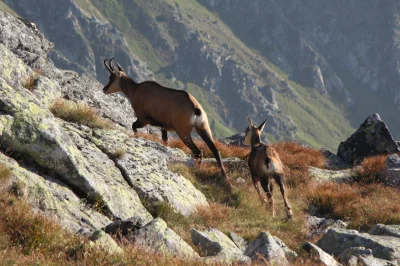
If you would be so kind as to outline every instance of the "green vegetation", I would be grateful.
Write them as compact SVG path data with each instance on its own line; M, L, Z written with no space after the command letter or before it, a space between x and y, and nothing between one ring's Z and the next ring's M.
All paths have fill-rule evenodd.
M12 15L16 17L18 17L18 14L13 10L6 4L1 0L0 1L0 11L6 12L11 14Z

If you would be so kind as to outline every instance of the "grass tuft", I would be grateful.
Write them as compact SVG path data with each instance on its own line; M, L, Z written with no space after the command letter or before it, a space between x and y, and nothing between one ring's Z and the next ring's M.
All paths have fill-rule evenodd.
M92 128L108 129L112 129L113 127L112 123L107 121L100 117L99 113L93 108L88 106L83 103L76 103L72 101L68 101L66 100L60 99L53 104L50 109L54 116L58 117L66 121L73 122L82 125L88 126Z
M25 88L30 91L34 91L37 82L41 74L41 70L39 69L34 69L34 73L26 79L23 85L24 87Z
M379 182L379 176L385 168L386 166L386 160L388 156L389 155L381 155L379 156L374 156L366 158L361 162L360 167L356 168L355 175L355 181L369 184L370 183Z

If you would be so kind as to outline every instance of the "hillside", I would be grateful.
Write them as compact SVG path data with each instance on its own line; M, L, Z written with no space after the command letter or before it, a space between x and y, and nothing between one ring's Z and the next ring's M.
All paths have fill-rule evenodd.
M269 140L293 139L318 147L327 147L335 152L340 141L349 136L351 132L371 110L366 113L357 103L354 108L348 105L347 101L359 103L357 97L350 96L346 93L354 89L343 86L341 94L334 90L324 91L300 79L288 68L254 41L240 33L250 32L250 28L240 28L226 19L230 14L225 14L220 10L232 10L232 18L237 15L234 8L230 9L220 3L211 6L207 1L126 1L100 1L94 0L62 1L62 9L52 1L6 0L5 3L19 14L37 24L39 29L55 44L55 49L50 55L57 66L89 74L103 82L107 79L106 71L101 63L104 58L115 56L132 77L139 80L154 79L165 85L175 88L187 90L200 100L211 118L211 125L215 134L220 137L243 131L247 114L257 121L269 118L267 136ZM253 6L243 6L244 19L255 16L251 13ZM385 116L393 111L382 110L382 115L395 130L391 117ZM296 58L286 50L281 53L279 58ZM378 109L383 104L371 95L374 100L371 104ZM324 79L331 80L326 75L324 67L320 66ZM337 94L349 96L344 102ZM300 57L299 62L306 60ZM305 78L311 75L305 74Z

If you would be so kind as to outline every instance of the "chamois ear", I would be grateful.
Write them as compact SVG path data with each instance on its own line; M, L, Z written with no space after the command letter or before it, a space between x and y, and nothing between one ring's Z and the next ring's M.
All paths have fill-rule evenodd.
M118 70L125 73L125 72L118 62L117 63Z
M250 127L253 127L253 123L250 117L248 115L248 122Z
M258 127L258 130L261 132L265 126L267 119L265 121L261 123Z

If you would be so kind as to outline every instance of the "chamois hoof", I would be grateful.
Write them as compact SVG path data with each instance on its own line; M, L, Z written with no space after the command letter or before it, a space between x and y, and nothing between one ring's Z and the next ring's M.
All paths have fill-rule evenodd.
M293 214L291 210L288 210L287 213L287 219L290 220L293 218Z

